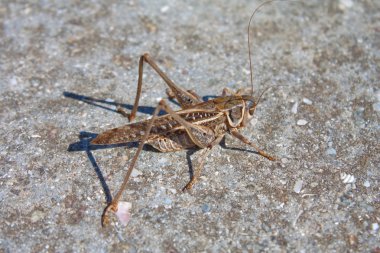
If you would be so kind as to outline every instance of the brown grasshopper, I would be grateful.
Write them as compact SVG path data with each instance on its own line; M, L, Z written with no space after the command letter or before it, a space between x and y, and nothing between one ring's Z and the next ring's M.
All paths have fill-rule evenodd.
M118 112L128 117L130 122L135 118L142 90L143 66L145 62L149 64L165 82L168 86L167 93L169 97L177 100L182 110L173 111L163 99L159 102L151 119L111 129L100 134L90 142L96 145L104 145L133 142L141 142L132 160L119 191L105 209L102 218L102 225L108 224L108 211L117 212L119 202L143 146L147 144L162 152L170 152L193 148L197 148L202 150L192 177L182 190L190 190L200 176L204 160L214 146L218 144L227 133L235 137L244 143L252 147L261 155L270 160L275 160L275 158L267 154L240 133L239 129L245 127L252 118L263 93L262 92L257 101L253 96L252 72L249 34L250 24L253 16L260 7L269 2L265 2L254 11L249 21L248 28L248 44L252 87L248 95L242 88L235 93L227 88L223 89L222 96L204 102L193 90L186 90L176 85L156 64L148 54L141 55L139 63L137 91L132 111L129 115L124 109L118 107ZM158 116L160 110L167 111L166 115Z

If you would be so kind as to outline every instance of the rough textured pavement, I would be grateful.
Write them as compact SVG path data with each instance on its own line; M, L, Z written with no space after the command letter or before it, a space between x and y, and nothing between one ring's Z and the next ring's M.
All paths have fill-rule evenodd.
M180 190L189 179L189 166L194 165L199 153L190 151L161 154L147 147L143 152L123 199L133 203L131 222L124 228L115 219L107 229L100 226L100 216L110 193L115 194L137 145L110 147L91 147L88 143L96 134L106 129L126 124L127 120L114 111L118 102L130 111L136 91L138 57L148 51L163 70L178 84L187 89L195 89L205 100L220 94L224 86L233 89L249 87L249 73L246 36L246 28L250 15L259 1L86 1L4 1L0 2L0 142L0 218L0 252L272 252L379 252L380 196L379 186L380 46L380 3L374 0L354 1L350 0L330 1L278 2L266 6L256 15L252 34L254 77L255 88L260 91L270 86L275 87L264 95L253 122L242 132L265 150L279 158L278 162L269 162L229 135L206 160L201 179L191 192L183 194ZM165 97L165 85L150 68L146 66L142 101L137 120L149 117L160 97Z

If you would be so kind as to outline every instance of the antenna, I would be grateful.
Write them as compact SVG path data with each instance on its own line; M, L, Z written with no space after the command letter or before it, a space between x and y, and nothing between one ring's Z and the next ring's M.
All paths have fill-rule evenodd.
M256 8L250 17L248 25L248 48L249 58L250 74L251 92L252 97L253 95L254 88L253 85L253 72L251 55L250 36L250 29L251 21L252 21L254 16L259 9L265 5L270 3L273 2L278 1L282 1L280 0L270 0L262 3Z

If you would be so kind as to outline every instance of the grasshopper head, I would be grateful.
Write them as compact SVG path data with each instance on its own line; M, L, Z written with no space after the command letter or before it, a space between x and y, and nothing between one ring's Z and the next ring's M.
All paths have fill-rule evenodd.
M256 103L254 97L249 95L246 95L242 96L245 103L245 110L244 117L242 122L242 126L245 126L253 117L256 107L258 103Z

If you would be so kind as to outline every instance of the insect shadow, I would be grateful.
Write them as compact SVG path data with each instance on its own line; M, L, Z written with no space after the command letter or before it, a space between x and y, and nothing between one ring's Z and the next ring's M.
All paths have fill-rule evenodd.
M105 99L98 99L87 96L65 91L63 94L65 97L81 101L88 104L104 109L110 111L117 113L116 107L119 106L128 110L132 110L133 106L134 105L119 103ZM139 106L138 111L138 112L146 114L152 115L155 109L154 107L148 106Z
M105 99L98 99L87 96L65 91L63 94L65 97L81 101L88 104L110 111L114 112L118 111L114 108L118 106L128 110L132 110L133 106L134 105L119 103ZM155 107L149 106L140 106L139 104L138 111L138 112L150 115L154 115L153 114ZM207 101L211 99L217 98L217 96L207 95L202 97L203 101ZM168 99L170 102L179 106L178 102L173 99ZM164 112L160 112L159 115L161 115L165 114Z

